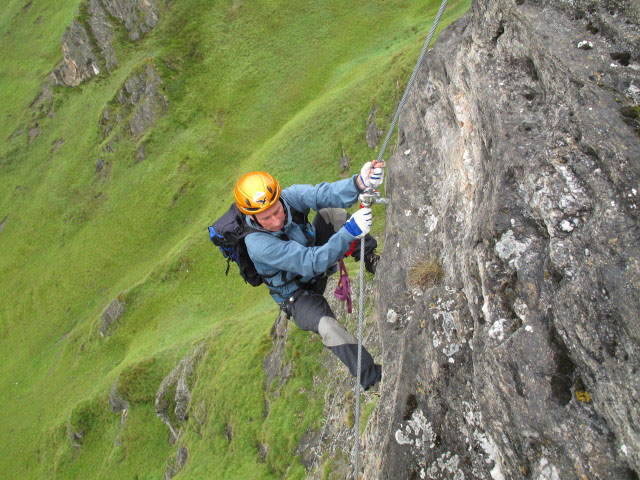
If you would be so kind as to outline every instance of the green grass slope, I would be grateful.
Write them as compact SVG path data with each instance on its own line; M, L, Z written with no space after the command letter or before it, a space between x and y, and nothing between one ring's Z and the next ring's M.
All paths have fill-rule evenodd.
M208 413L202 427L189 429L180 440L190 448L183 478L304 478L304 469L294 453L303 431L319 422L323 405L306 399L314 374L321 375L316 358L322 346L304 333L293 333L285 353L294 360L294 376L265 418L263 358L270 348L269 330L277 310L264 288L248 288L237 275L224 276L225 264L208 241L206 226L230 205L232 186L241 173L259 168L271 171L284 185L339 179L338 160L343 149L351 156L353 172L374 154L364 140L366 118L375 104L379 129L387 126L440 2L389 0L351 2L222 1L180 0L171 3L157 27L135 44L120 32L116 39L119 68L74 88L54 87L55 116L38 116L39 135L30 143L26 131L34 122L33 102L45 77L61 58L60 39L81 6L77 0L50 3L9 0L0 13L0 35L5 46L0 62L0 222L6 219L0 233L0 437L2 478L160 478L176 447L168 444L168 428L155 416L153 401L161 380L196 343L205 343L208 353L195 372L193 395ZM104 151L99 126L100 116L130 73L146 63L153 64L163 79L170 108L140 140L124 135L112 151ZM127 308L112 336L100 336L101 312L119 295ZM131 406L125 423L108 409L108 395L116 378ZM469 0L458 0L449 5L443 27L468 8ZM146 142L147 159L136 164L135 151L142 140ZM109 166L101 175L94 170L99 157ZM266 447L264 462L258 445Z

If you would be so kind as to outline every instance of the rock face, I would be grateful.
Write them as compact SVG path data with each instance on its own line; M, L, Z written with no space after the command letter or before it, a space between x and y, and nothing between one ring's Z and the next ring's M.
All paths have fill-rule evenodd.
M362 438L364 478L495 479L637 479L640 472L640 221L640 137L632 120L640 99L640 34L637 2L489 0L474 3L471 11L442 33L424 63L400 120L399 147L389 163L385 252L378 267L376 313L382 346L384 371L382 396ZM422 284L410 275L435 259L443 273ZM592 50L578 48L582 41L592 42Z

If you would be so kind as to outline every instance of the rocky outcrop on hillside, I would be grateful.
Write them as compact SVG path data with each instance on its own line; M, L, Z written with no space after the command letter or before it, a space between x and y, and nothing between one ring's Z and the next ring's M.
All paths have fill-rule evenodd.
M137 0L133 1L127 0L103 0L104 8L115 18L121 21L124 25L128 33L129 39L136 42L140 37L148 32L156 26L159 20L161 5L160 0Z
M206 352L206 346L201 343L194 347L161 382L155 397L154 407L156 414L169 430L169 438L172 445L179 440L184 422L188 419L192 409L191 403L192 376L195 368L202 359ZM165 475L166 479L173 478L184 466L188 458L188 451L185 446L179 445L175 454L175 458L168 460ZM204 424L203 408L197 408L194 414L194 420L200 425Z
M116 327L118 322L126 310L126 303L123 295L121 294L110 303L103 313L101 319L100 335L103 337L110 335Z
M130 406L128 401L124 398L118 388L119 384L119 380L117 378L110 391L109 397L109 401L108 401L111 413L120 413L120 422L114 442L115 446L121 445L120 433L127 419Z
M104 139L110 136L117 140L118 127L123 128L125 133L138 137L142 135L158 117L166 112L168 105L167 97L164 92L164 85L150 60L134 71L127 79L111 101L104 109L101 116L100 125Z
M170 3L157 0L87 0L80 5L78 15L64 33L62 40L62 50L63 58L43 83L37 96L31 104L32 116L28 126L18 127L11 138L27 133L30 144L40 135L42 121L46 116L53 118L55 114L53 86L63 86L74 87L105 72L111 73L119 66L113 41L119 25L125 27L130 41L136 42L156 26L164 12L170 7ZM120 101L134 106L128 110L136 110L130 121L130 129L134 136L140 136L159 114L166 110L167 102L166 98L161 92L162 81L151 65L147 62L145 72L137 71L132 73L117 96ZM135 161L140 162L145 156L144 146L139 144ZM111 131L114 127L115 119L103 118L103 129L105 121ZM101 172L105 166L103 160L98 160L95 172Z
M52 73L52 77L53 83L57 85L76 86L92 76L96 76L100 74L99 62L87 30L75 19L64 34L62 40L62 49L63 59L59 65Z
M89 0L80 7L80 16L74 20L63 36L62 41L63 59L51 74L53 83L59 85L76 86L88 79L98 75L105 69L111 73L118 65L117 59L113 44L113 35L118 24L125 25L130 41L136 41L156 26L159 20L162 7L158 0L136 0L132 1L116 0Z
M636 1L475 1L470 12L442 33L423 65L400 120L398 149L389 162L387 192L391 202L387 210L385 250L376 277L376 314L384 367L382 395L362 438L364 478L371 479L637 479L640 472L640 221L640 139L637 122L640 98L640 18Z

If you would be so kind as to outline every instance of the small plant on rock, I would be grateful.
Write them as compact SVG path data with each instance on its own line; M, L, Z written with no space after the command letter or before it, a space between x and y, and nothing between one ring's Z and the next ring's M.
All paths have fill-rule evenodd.
M436 257L432 257L425 261L420 261L409 271L409 282L412 287L424 289L437 284L441 282L444 274L440 261Z

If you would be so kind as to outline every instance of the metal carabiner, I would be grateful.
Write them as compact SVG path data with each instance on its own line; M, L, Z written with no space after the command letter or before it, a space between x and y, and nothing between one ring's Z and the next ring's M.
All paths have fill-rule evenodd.
M359 200L362 206L367 207L371 207L374 203L385 204L389 204L388 199L384 198L380 196L380 192L375 190L371 187L367 187L359 196Z

